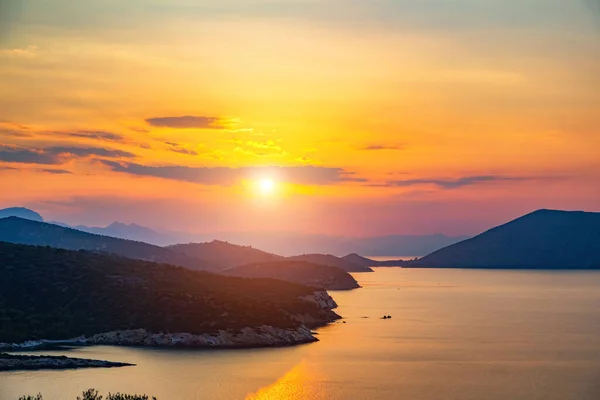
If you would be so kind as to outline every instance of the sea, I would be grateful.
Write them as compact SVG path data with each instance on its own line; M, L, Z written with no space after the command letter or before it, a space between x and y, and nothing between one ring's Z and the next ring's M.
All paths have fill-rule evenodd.
M600 400L600 272L518 271L489 270L376 268L375 272L354 274L363 289L331 292L338 304L342 320L317 330L319 342L295 347L239 350L206 350L131 348L99 346L41 353L136 363L135 367L57 371L29 371L0 373L0 400L17 400L20 395L42 393L45 400L73 400L87 388L97 388L103 395L109 392L145 393L161 400L238 399L267 400L346 400L350 399L415 400Z

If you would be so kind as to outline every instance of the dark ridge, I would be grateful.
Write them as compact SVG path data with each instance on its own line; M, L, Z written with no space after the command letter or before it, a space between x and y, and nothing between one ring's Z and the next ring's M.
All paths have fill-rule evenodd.
M341 258L332 255L314 254L307 254L295 256L285 258L290 261L302 261L310 263L336 267L340 268L348 272L372 272L372 269L367 266L359 265Z
M317 327L338 317L332 310L302 298L314 295L315 289L297 284L269 279L247 279L220 275L207 272L95 253L22 245L0 242L0 342L19 342L44 339L55 340L114 331L143 328L150 332L205 334L225 330L238 331L246 327L259 327L265 325L286 329L298 328L301 324L298 316L309 317Z
M209 262L164 248L141 242L98 235L56 225L13 217L0 219L0 241L31 245L48 246L71 250L84 250L115 254L129 258L181 266L193 269L212 270L221 268Z
M247 264L270 262L279 261L284 259L284 257L259 250L249 246L243 246L237 245L223 241L213 240L215 241L204 243L199 243L179 244L166 247L169 249L193 257L209 261L215 264L222 265L224 269L235 267Z
M600 252L598 248L600 241L600 213L576 211L560 211L543 209L531 213L489 230L475 237L444 248L418 260L409 262L406 266L415 267L446 268L503 268L526 269L600 269Z
M0 219L10 217L17 217L21 218L40 222L44 222L43 217L38 213L30 209L22 207L13 207L0 210Z
M347 290L361 287L356 280L347 272L337 267L326 266L308 263L301 261L279 261L239 266L222 272L227 275L251 278L270 278L293 282L322 289L331 290Z

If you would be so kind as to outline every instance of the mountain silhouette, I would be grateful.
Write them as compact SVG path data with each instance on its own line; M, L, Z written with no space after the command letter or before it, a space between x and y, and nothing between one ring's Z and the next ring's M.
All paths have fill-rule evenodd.
M22 207L13 207L0 210L0 219L10 217L17 217L21 218L40 222L44 222L43 217L38 213L30 209Z
M368 266L359 265L338 257L328 254L327 255L321 254L305 254L303 255L288 257L287 256L287 260L292 261L301 261L308 262L313 264L317 264L336 267L340 268L348 272L373 272Z
M224 329L237 332L247 327L271 326L288 329L299 328L303 322L311 327L323 325L337 318L337 314L306 298L315 295L314 288L286 282L263 279L243 279L121 257L84 251L72 251L47 247L29 246L0 242L0 297L2 301L0 331L0 343L22 342L28 340L51 339L68 339L82 335L91 335L119 330L144 328L150 332L182 332L195 334L214 333Z
M165 245L165 243L176 239L171 237L167 234L162 233L147 227L136 224L127 224L116 221L105 227L92 227L83 225L79 225L72 227L75 229L90 233L132 240L139 241L156 245L161 246Z
M71 226L57 221L50 222L65 227L73 228L86 232L144 242L160 246L167 246L185 243L203 243L220 240L261 249L267 252L274 253L284 256L294 256L300 254L314 253L342 255L354 252L371 256L408 255L424 255L441 248L468 238L464 236L447 236L439 234L425 235L396 235L360 238L287 232L227 232L198 234L187 232L151 228L137 224L127 224L116 221L105 227L98 227L82 225Z
M218 240L205 243L200 243L178 244L166 248L194 257L209 261L221 265L224 269L249 264L279 261L284 259L284 257L266 252L247 246L241 246Z
M249 278L270 278L298 283L305 285L328 290L346 290L360 287L355 279L348 273L340 268L309 263L301 261L279 261L277 262L268 262L256 264L244 265L223 271L224 274L234 276Z
M175 265L193 269L212 270L221 268L208 261L196 258L168 249L141 242L92 234L73 229L47 223L33 221L16 217L0 218L0 241L23 244L45 246L74 250L86 250L120 255L129 258Z
M394 260L378 261L367 258L355 253L347 255L341 258L354 264L366 267L372 267L395 266L402 266L406 264L406 260Z
M572 211L544 210L536 211L494 228L472 238L436 251L418 260L409 262L409 267L453 268L504 268L535 269L600 269L600 252L598 248L600 241L600 213Z

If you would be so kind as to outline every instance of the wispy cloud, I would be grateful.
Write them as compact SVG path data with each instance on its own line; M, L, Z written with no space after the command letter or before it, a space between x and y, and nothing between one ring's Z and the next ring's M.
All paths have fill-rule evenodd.
M172 146L174 147L169 147L170 151L181 154L188 155L196 156L200 154L199 153L193 150L184 147L180 147Z
M161 178L195 183L207 185L232 185L243 179L252 179L263 176L272 176L282 181L298 184L315 185L326 185L344 182L365 182L366 180L355 176L355 173L339 168L334 168L314 166L298 166L286 167L282 166L262 167L244 167L240 168L220 167L159 166L149 166L132 163L125 163L105 160L101 162L115 172L127 173L132 175L156 177Z
M368 146L361 147L360 150L370 151L385 150L402 150L404 146L396 145L366 145Z
M21 48L0 49L0 57L11 58L26 58L28 59L36 57L38 49L37 46L30 46L25 47Z
M32 137L33 135L27 132L22 131L14 129L0 129L0 137L5 136L3 137L8 137L25 138Z
M375 186L396 187L406 187L422 185L434 185L444 189L453 189L462 187L494 182L518 181L531 180L531 177L520 177L497 175L480 175L478 176L467 176L450 179L416 179L391 181L381 185L377 185Z
M4 144L0 144L0 161L7 162L32 164L55 165L61 164L73 158L83 158L92 156L112 158L134 158L135 154L125 151L101 148L97 147L52 147L40 149L27 148L8 145Z
M72 174L72 172L67 170L61 169L40 169L39 171L47 173L59 175L68 174Z
M177 116L175 117L155 117L146 119L146 122L151 125L157 127L164 127L180 129L187 129L191 128L202 129L223 129L227 128L225 121L221 118L217 117L197 116Z
M121 142L124 140L124 136L116 133L103 131L83 130L85 131L63 132L53 132L53 134L67 137L82 138L88 139L108 141L117 142Z

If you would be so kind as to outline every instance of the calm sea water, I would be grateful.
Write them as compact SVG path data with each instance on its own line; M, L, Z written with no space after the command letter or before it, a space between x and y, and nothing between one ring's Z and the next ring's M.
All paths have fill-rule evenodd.
M0 400L14 400L21 394L42 392L47 400L73 400L84 388L95 387L103 391L142 392L155 395L161 400L226 399L310 400L314 399L453 400L600 400L600 273L449 270L425 270L381 268L374 273L355 274L364 288L347 292L332 292L347 323L336 323L319 330L320 342L292 348L248 350L204 351L92 347L69 351L68 355L137 363L136 368L0 373ZM385 314L393 316L390 320L379 319Z

